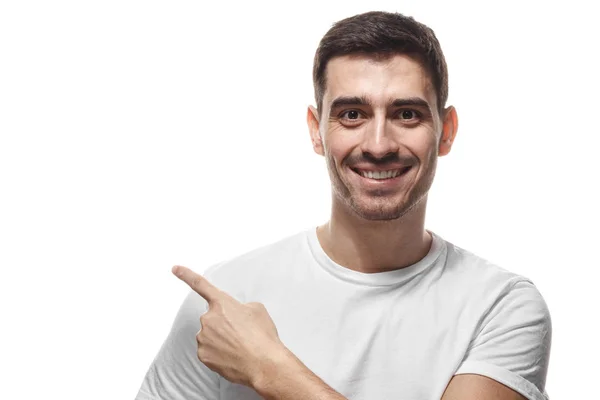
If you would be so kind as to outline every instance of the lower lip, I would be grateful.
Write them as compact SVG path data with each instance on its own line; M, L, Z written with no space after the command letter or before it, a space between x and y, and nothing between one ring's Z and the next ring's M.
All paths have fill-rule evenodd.
M393 178L381 179L375 179L364 177L359 173L353 170L351 172L361 179L359 180L364 184L379 188L393 187L399 183L406 174L410 171L411 167L408 167L402 171L399 175Z

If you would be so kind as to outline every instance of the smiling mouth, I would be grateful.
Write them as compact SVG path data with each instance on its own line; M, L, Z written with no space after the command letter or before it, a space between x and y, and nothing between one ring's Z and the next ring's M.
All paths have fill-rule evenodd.
M412 167L408 166L403 168L381 171L375 171L363 170L352 168L351 167L352 171L364 178L381 181L394 179L404 174Z

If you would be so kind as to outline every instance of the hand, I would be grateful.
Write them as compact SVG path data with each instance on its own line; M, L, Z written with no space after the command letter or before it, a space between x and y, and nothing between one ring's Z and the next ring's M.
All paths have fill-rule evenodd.
M252 387L256 381L263 378L261 374L269 368L287 350L280 340L274 323L263 304L259 303L251 303L243 304L213 285L202 276L182 266L175 266L172 271L176 276L187 284L208 302L209 310L200 317L201 329L196 336L198 344L197 356L209 368L230 381Z

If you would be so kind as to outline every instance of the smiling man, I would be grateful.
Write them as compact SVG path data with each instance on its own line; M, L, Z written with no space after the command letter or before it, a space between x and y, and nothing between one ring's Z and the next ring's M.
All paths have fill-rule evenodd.
M399 13L369 12L340 21L324 36L315 54L314 71L316 107L308 107L307 120L314 151L325 158L332 185L332 215L327 223L210 268L203 277L181 266L172 271L192 288L174 322L172 329L146 376L136 399L392 399L494 400L525 399L544 400L551 335L550 316L544 300L531 281L492 264L425 229L427 195L434 178L438 157L449 154L459 125L456 110L445 105L448 93L447 67L439 44L431 29Z

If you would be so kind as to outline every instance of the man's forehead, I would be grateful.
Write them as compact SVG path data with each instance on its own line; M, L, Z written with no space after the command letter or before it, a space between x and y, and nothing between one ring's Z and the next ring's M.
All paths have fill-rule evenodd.
M431 108L436 108L436 94L429 74L418 58L405 54L399 54L380 56L357 54L334 57L328 62L325 74L326 81L324 97L324 105L332 102L335 98L352 96L369 98L374 102L389 102L401 97L421 97L429 103Z

